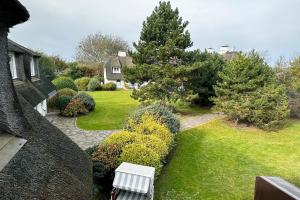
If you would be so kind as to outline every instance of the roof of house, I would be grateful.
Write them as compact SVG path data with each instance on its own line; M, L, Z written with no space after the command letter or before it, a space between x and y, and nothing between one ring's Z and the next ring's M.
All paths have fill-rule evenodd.
M40 103L49 96L47 95L49 94L45 95L40 91L36 88L35 88L33 84L27 81L28 82L24 82L16 84L15 83L15 88L18 94L22 95L22 97L26 100L34 107L38 105Z
M30 55L38 57L40 57L40 54L23 46L9 39L8 40L8 50L12 52L16 52Z
M37 79L32 82L33 85L41 92L46 96L51 96L51 92L52 93L56 91L56 88L54 84L46 78L41 77L40 79Z
M11 27L17 24L22 23L28 20L29 16L29 14L25 7L18 1L16 0L0 0L0 23L3 23L9 27Z
M113 67L118 68L122 68L126 66L131 66L133 65L132 60L130 57L125 57L113 56L108 59L108 60L105 64L105 66L104 66L106 70L106 76L108 80L124 80L124 78L122 72L120 73L113 73L112 70Z
M13 86L8 64L7 47L7 28L19 22L26 21L26 17L20 18L16 17L22 9L26 10L17 0L0 0L0 70L2 70L0 74L0 93L2 98L0 98L0 140L5 138L8 134L8 141L1 144L0 154L5 155L5 163L1 156L0 183L0 194L1 200L18 199L90 199L92 190L92 163L88 157L74 142L37 112L21 93L16 91L15 87L20 87L24 92L25 96L32 94L25 89L23 84L30 84L29 88L34 88L28 80L23 83L19 81ZM15 135L22 139L22 148L16 148L20 141L14 139ZM17 143L11 145L10 141L16 141ZM6 17L4 21L2 17Z
M25 116L31 128L22 132L22 138L28 141L3 169L0 173L0 193L1 199L78 199L90 199L91 195L92 181L92 166L90 161L86 154L64 134L59 129L54 126L37 112L32 107L20 94L19 99Z

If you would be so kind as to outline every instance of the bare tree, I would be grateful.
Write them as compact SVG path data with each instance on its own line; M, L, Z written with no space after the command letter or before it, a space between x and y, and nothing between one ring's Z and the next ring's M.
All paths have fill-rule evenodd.
M99 33L95 33L97 34L91 34L84 38L82 40L79 44L76 51L76 60L87 63L98 63L103 64L108 57L110 56L117 55L118 51L128 51L129 47L128 43L126 41L119 37L110 35L106 35Z

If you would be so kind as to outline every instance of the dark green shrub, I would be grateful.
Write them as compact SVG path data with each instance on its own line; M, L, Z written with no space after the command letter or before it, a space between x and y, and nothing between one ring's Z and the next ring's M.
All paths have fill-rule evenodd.
M57 90L61 90L62 89L67 88L71 89L75 91L78 91L78 89L76 85L73 80L67 77L60 77L55 79L51 82L56 86Z
M76 87L77 85L78 90L83 91L87 91L88 87L87 89L90 79L89 77L81 77L83 78L81 78L75 80Z
M300 93L296 92L288 92L289 106L291 111L290 112L290 116L294 118L300 118Z
M66 96L71 98L75 96L77 93L77 92L73 90L68 88L64 88L64 89L59 90L56 95L55 95L48 100L48 106L51 108L59 108L59 104L58 100L60 96Z
M82 92L73 97L73 99L77 99L81 100L84 104L86 109L89 111L91 111L95 109L95 106L96 104L93 98L93 97L86 93Z
M156 119L160 121L165 124L170 131L175 134L176 133L178 133L180 129L180 122L179 120L174 114L171 110L171 109L164 105L160 104L154 104L149 106L138 108L135 112L130 118L136 122L137 123L139 122L143 114L147 112L150 114Z
M70 102L71 101L71 97L69 96L59 96L58 101L58 107L62 112Z
M100 179L106 176L108 173L107 169L105 167L104 163L102 161L94 159L93 158L98 149L98 145L96 145L94 146L89 148L84 151L89 155L89 156L92 160L93 164L93 177L94 181L98 179Z
M285 87L276 83L274 74L272 70L264 60L256 52L252 52L249 54L238 54L230 61L227 64L223 71L219 73L221 80L215 87L216 95L217 95L214 99L217 110L227 115L229 119L238 123L240 122L252 124L263 129L276 129L283 122L287 119L289 111Z
M88 91L94 91L102 89L101 88L101 83L97 80L99 79L93 78L91 78L88 85Z
M72 117L76 116L75 117L79 115L80 114L84 114L88 113L88 111L85 107L84 103L79 99L72 99L70 102L63 111L62 113L61 111L61 115L68 117Z
M117 88L116 84L111 82L112 83L107 83L102 85L102 90L107 91L113 91L117 89Z
M99 82L102 83L104 82L104 78L103 75L97 75L92 78L94 78L98 79Z

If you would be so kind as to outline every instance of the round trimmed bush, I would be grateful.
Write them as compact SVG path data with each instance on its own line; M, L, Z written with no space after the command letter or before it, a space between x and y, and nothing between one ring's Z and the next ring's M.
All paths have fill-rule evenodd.
M97 160L101 162L103 164L106 171L112 171L117 168L120 163L119 164L119 159L122 149L122 145L116 144L100 144L98 148L93 154L93 160Z
M165 142L164 142L156 136L154 135L146 135L136 134L136 136L134 139L134 143L137 144L142 144L146 146L146 147L151 149L159 155L161 159L164 159L168 153L169 149Z
M73 99L77 99L81 100L84 104L86 109L89 111L91 111L95 109L95 106L96 104L93 98L93 97L86 93L82 92L73 97Z
M78 89L78 90L83 91L87 91L89 82L91 78L87 77L84 77L77 79L74 81Z
M72 99L70 102L63 111L64 112L61 112L62 115L67 117L71 117L78 116L80 114L86 114L88 112L86 108L85 107L84 103L79 99Z
M102 86L102 90L109 91L113 91L117 89L117 87L115 83L111 82L109 83L103 84Z
M60 108L59 103L59 97L61 96L70 97L70 98L74 97L77 93L77 92L73 90L68 88L64 88L64 89L59 90L56 95L55 95L48 100L48 106L52 108Z
M60 77L55 79L51 82L56 86L57 90L60 90L65 88L69 88L75 91L78 91L78 89L76 85L72 79L67 77Z
M70 102L72 98L69 96L59 96L58 99L58 107L62 112Z
M103 143L106 144L119 144L123 146L133 143L134 139L135 141L136 134L126 131L120 131L122 132L115 133L109 136L105 139Z
M140 108L135 111L135 112L131 117L131 119L137 123L140 121L142 115L147 112L148 113L149 113L156 119L161 122L165 124L171 132L175 134L179 132L180 128L180 122L179 120L171 110L171 109L164 105L160 104L154 104L149 106Z
M136 132L134 133L145 135L153 135L159 138L166 143L167 146L169 147L173 144L174 136L166 126L156 119L150 114L147 112L142 115L140 120L138 122L134 120L130 119L128 121L127 127L129 131Z
M156 174L158 175L162 167L162 164L160 160L160 157L156 152L142 144L130 144L124 147L123 146L122 152L119 159L120 163L124 162L128 162L130 163L144 165L154 167L156 170Z
M88 87L88 91L93 91L100 90L101 88L101 84L98 79L94 78L91 78L90 80L87 89Z

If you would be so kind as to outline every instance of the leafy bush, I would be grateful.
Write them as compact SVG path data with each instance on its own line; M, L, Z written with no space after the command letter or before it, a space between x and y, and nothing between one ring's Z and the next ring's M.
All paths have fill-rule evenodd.
M67 77L61 77L54 79L52 82L56 87L59 91L60 90L66 88L73 89L71 90L78 91L78 89L76 85L73 80Z
M105 139L103 143L106 144L119 144L123 146L125 146L125 145L133 143L134 139L136 135L136 134L126 131L120 131L122 132L115 133L109 136Z
M156 136L152 135L146 135L136 134L136 136L134 139L134 143L137 144L141 144L148 148L152 149L153 151L159 155L162 160L165 158L169 151L169 148L165 142L164 142Z
M77 99L81 100L84 104L86 109L89 111L91 111L95 109L95 106L96 104L93 98L93 97L86 93L82 92L73 97L73 99Z
M128 124L127 126L128 130L138 134L147 135L152 135L157 137L164 141L169 148L173 142L174 136L167 127L162 124L161 122L156 119L150 114L147 112L142 115L140 120L138 122L134 120L130 119L128 120Z
M160 160L160 157L156 152L142 144L129 144L122 149L122 152L120 156L119 163L126 162L143 165L150 166L154 167L156 170L156 174L159 174L162 167L162 164Z
M101 88L101 83L97 80L99 79L93 78L91 79L90 80L90 81L88 85L88 91L94 91L102 89Z
M97 75L92 78L94 78L98 79L99 82L102 83L104 82L104 79L103 74L101 75Z
M65 109L68 104L70 103L71 99L71 97L69 96L59 96L58 101L58 107L61 111Z
M56 95L55 95L48 100L48 106L52 108L57 108L61 107L59 106L59 102L58 100L60 96L66 96L71 98L75 96L77 93L77 92L73 90L68 88L64 88L64 89L59 90Z
M290 116L294 118L300 118L300 93L294 92L289 92L288 95L289 101L289 105L291 112L290 111Z
M100 144L98 148L93 155L93 160L97 160L104 164L104 168L107 172L112 171L117 168L119 164L120 164L118 159L119 159L121 153L122 147L122 145L116 144Z
M87 89L90 79L89 77L81 77L83 78L76 79L75 81L76 87L77 85L78 90L83 91L87 91Z
M85 114L89 111L85 108L84 102L83 102L79 99L72 99L71 101L61 113L63 116L70 117L78 116L80 114Z
M109 171L105 168L105 164L101 161L96 159L93 159L95 155L98 150L98 145L96 145L94 146L89 148L85 150L85 151L89 156L92 160L93 164L93 175L94 181L95 181L104 177L108 174Z
M117 89L117 87L115 83L110 82L110 83L103 84L102 86L102 90L108 91L112 91Z
M217 97L213 99L216 105L216 109L226 114L229 118L237 123L242 122L250 123L260 128L267 129L274 129L287 118L289 113L287 97L285 93L285 87L276 84L274 74L272 70L262 58L254 52L247 54L238 54L233 58L219 75L221 79L221 81L217 83L215 89Z
M155 104L145 107L143 107L135 111L135 112L131 117L130 119L134 121L135 123L139 123L140 120L142 115L146 113L146 112L151 114L155 119L161 122L167 126L172 133L178 133L180 129L180 122L178 118L172 113L171 109L164 105L160 104Z

